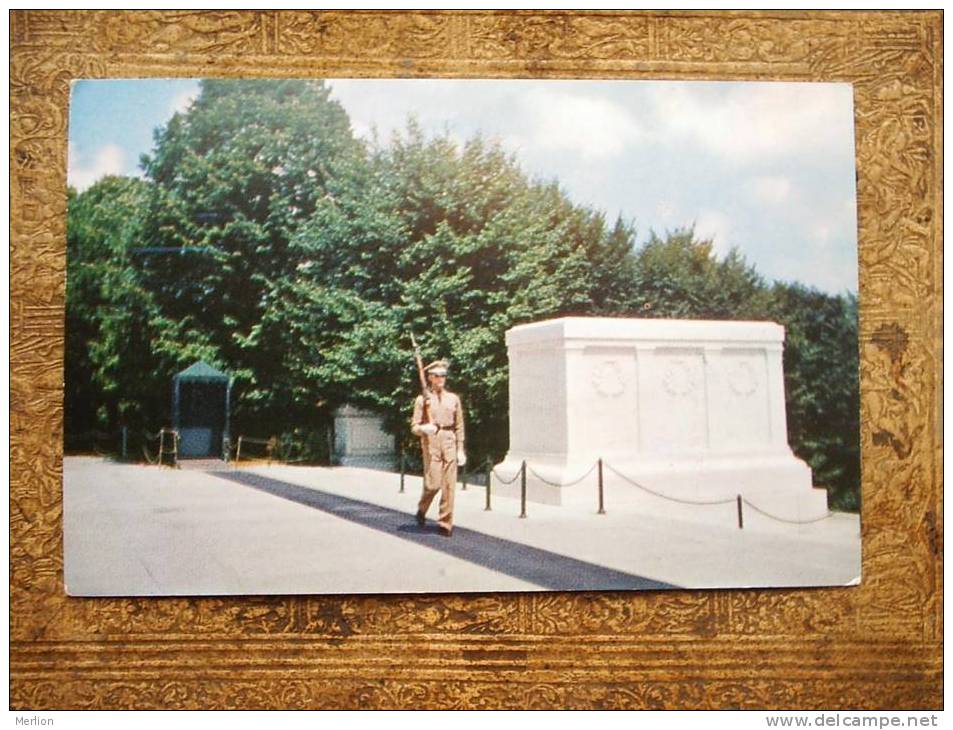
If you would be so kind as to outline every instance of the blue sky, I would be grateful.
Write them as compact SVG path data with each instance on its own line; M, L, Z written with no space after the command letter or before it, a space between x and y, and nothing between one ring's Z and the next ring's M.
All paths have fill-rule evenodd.
M347 109L355 133L368 138L374 129L383 142L413 114L430 133L447 132L461 142L477 133L501 142L533 177L557 179L573 200L635 221L642 242L652 229L661 232L695 223L697 234L713 237L716 252L723 253L735 245L768 280L799 281L830 293L857 292L857 240L852 91L850 84L752 82L331 79L332 95ZM139 156L152 149L154 128L164 124L175 111L184 111L198 92L198 81L186 79L83 80L74 83L70 115L68 180L82 190L104 174L140 175Z

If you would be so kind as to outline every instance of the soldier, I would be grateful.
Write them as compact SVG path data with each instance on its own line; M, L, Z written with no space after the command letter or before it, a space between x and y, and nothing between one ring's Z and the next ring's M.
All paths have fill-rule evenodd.
M452 531L453 496L457 478L457 466L465 466L463 410L460 397L445 389L448 362L439 359L424 368L428 381L429 423L423 423L423 396L416 397L410 430L421 438L424 471L423 490L416 517L418 524L424 525L426 521L426 512L436 494L440 492L438 525L442 534L449 537Z

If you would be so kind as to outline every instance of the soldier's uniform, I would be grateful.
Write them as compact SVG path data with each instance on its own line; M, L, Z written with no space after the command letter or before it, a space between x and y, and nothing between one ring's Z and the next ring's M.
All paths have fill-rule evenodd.
M428 389L430 423L438 428L436 434L428 435L419 429L423 422L423 396L416 397L411 425L412 432L421 437L424 474L422 495L418 505L417 521L423 524L425 515L436 494L440 493L438 524L444 534L450 534L453 524L453 507L454 491L457 479L458 455L463 453L465 434L462 404L459 396L443 388L440 394ZM445 370L445 363L439 361L428 366L427 372Z

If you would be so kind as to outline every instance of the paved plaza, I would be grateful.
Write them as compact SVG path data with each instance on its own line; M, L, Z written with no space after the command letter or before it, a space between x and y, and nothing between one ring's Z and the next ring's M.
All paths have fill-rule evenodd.
M861 557L858 515L839 513L805 526L779 523L749 510L739 530L735 505L708 506L678 505L634 489L605 494L606 514L597 514L597 495L560 506L528 503L526 518L520 518L520 500L491 496L491 510L485 510L486 493L482 486L457 487L453 537L440 536L431 519L423 529L413 519L422 484L419 477L408 476L401 494L398 474L356 468L259 465L233 468L221 462L183 462L184 469L119 464L95 457L64 458L64 547L67 591L73 595L203 595L315 593L319 594L649 589L842 585L859 582Z

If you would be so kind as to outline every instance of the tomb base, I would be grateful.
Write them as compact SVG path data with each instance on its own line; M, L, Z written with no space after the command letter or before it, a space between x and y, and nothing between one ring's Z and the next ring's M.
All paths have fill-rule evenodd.
M732 503L740 495L751 505L772 516L801 522L821 518L828 513L827 490L812 487L810 467L792 455L786 458L771 455L763 457L691 459L651 462L624 460L603 460L602 469L604 504L633 503L643 499L645 504L660 508L667 504L681 504L702 510L714 503ZM568 463L549 462L538 458L527 461L526 489L528 501L554 505L593 506L598 504L598 465L596 461ZM520 474L523 459L510 457L494 467L492 496L520 499L522 490Z
M526 499L550 504L591 503L597 498L597 459L603 459L603 496L641 492L643 497L661 502L724 502L743 497L749 505L778 518L801 522L823 517L827 512L827 491L813 487L810 467L794 455L788 443L782 363L784 329L773 322L754 322L570 317L518 326L508 331L510 448L504 461L496 466L492 487L495 495L520 498L520 465L527 462Z

